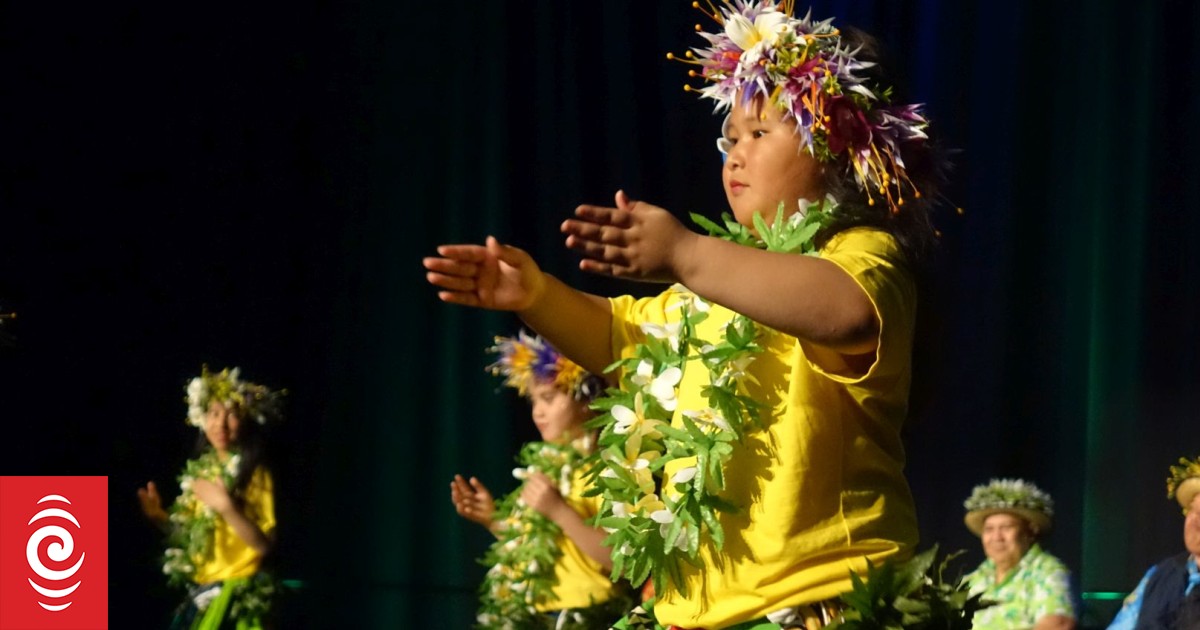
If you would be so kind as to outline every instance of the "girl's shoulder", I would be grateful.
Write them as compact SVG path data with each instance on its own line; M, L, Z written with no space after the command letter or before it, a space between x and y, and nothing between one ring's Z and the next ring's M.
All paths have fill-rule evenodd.
M821 255L825 256L836 253L858 251L872 252L888 256L903 256L901 248L896 238L891 233L878 227L866 226L856 226L844 229L829 237L821 250Z

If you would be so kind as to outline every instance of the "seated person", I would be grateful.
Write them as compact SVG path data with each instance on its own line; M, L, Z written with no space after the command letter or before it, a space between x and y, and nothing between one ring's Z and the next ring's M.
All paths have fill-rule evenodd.
M1200 561L1200 456L1191 461L1181 457L1179 465L1170 467L1171 476L1167 481L1168 496L1176 499L1184 510L1184 540L1186 552L1169 557L1149 569L1111 623L1108 630L1159 629L1170 630L1194 630L1200 627L1200 572L1198 565Z
M1049 531L1052 523L1053 502L1050 496L1032 484L1021 480L994 479L986 485L976 486L964 505L968 511L964 519L968 529L980 537L987 559L965 578L970 584L972 593L983 593L983 598L996 604L975 613L973 630L1074 630L1075 620L1069 584L1069 572L1061 561L1041 549L1037 542L1039 536Z

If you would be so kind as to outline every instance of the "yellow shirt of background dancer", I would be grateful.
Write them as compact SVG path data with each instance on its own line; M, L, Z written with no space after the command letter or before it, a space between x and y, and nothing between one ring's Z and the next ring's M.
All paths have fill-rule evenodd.
M865 572L867 558L876 563L890 556L910 553L918 538L913 500L902 472L905 458L899 432L907 412L916 296L915 284L892 237L878 230L858 228L842 232L827 242L820 255L848 272L864 290L876 308L880 329L877 353L857 361L771 330L758 340L765 347L748 369L747 394L765 405L761 428L750 427L726 466L724 498L742 509L720 516L726 539L720 552L710 542L700 545L701 570L681 562L687 596L671 588L662 593L654 609L660 623L693 628L718 628L758 618L779 609L834 597L851 589L850 570ZM672 307L687 289L677 285L656 297L635 300L629 296L611 299L613 356L630 357L634 345L645 338L639 324L678 321L680 309ZM691 361L685 367L673 424L680 427L680 412L708 407L700 392L708 382L707 370ZM714 304L707 319L697 327L697 336L715 342L734 312ZM666 467L664 479L689 462L676 461Z
M193 579L197 584L206 584L233 578L248 577L256 573L261 561L261 556L238 536L230 525L222 518L218 518L215 528L211 559L197 566ZM273 479L265 468L259 467L253 473L244 493L243 512L251 522L257 525L264 535L270 536L276 526L273 493Z
M555 573L559 583L553 588L554 600L538 605L536 609L545 611L587 607L607 601L613 597L616 587L599 563L585 553L565 533L560 535L560 545L561 555L555 565ZM582 470L575 470L573 476L570 494L564 498L569 506L587 521L598 512L601 502L600 497L584 497L586 478Z

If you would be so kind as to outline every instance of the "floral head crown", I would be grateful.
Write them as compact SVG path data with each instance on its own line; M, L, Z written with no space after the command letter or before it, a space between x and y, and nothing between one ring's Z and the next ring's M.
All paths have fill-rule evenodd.
M970 511L994 508L1002 508L1021 507L1045 513L1049 516L1053 516L1053 501L1049 494L1041 490L1034 484L1018 479L992 479L988 484L976 486L969 497L964 502L964 507Z
M1169 470L1170 474L1166 481L1168 498L1175 498L1180 504L1186 514L1196 494L1200 493L1200 456L1193 460L1180 457L1178 465L1171 466Z
M603 380L587 371L561 354L539 336L520 331L517 337L495 337L495 345L487 349L500 355L499 359L487 367L492 374L505 376L505 385L517 389L521 395L528 395L533 384L539 382L549 382L578 400L592 400L604 390Z
M240 368L226 368L219 372L212 372L204 365L200 376L194 378L187 384L185 400L188 406L187 422L191 425L200 428L204 427L206 413L210 404L214 401L238 406L247 417L252 418L261 425L280 416L280 403L285 391L273 391L262 385L239 380Z
M729 111L738 96L745 105L760 97L795 120L802 147L819 160L830 163L845 152L857 182L873 206L876 194L884 199L893 213L902 207L906 188L918 199L921 193L907 176L900 149L903 142L928 139L923 129L928 125L919 104L890 105L891 88L869 88L860 73L876 64L855 59L859 49L851 50L842 43L840 31L831 26L832 19L816 22L807 13L803 19L794 19L792 0L722 0L721 7L709 2L707 11L698 2L692 3L724 28L723 32L707 33L697 24L696 31L710 43L707 48L691 48L681 60L701 67L688 73L709 82L704 88L684 87L716 102L715 112ZM724 154L730 149L727 139L717 141Z
M964 506L968 512L965 520L969 529L977 534L981 533L984 520L993 513L1014 513L1026 519L1036 532L1043 532L1049 529L1053 515L1053 501L1051 496L1033 484L1019 479L992 479L988 484L975 486L969 497L964 502Z

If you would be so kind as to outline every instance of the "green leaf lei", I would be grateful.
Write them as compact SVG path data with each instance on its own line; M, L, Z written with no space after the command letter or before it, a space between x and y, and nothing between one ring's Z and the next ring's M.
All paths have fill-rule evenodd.
M716 513L740 509L722 498L725 467L748 425L757 421L760 405L745 394L744 382L752 378L746 369L762 349L757 340L771 331L738 314L725 327L721 342L712 345L695 337L696 326L708 317L709 303L683 289L680 306L682 315L678 323L641 325L647 339L635 347L632 356L616 361L608 370L621 369L621 388L612 388L592 405L602 413L587 426L601 429L597 464L591 468L589 496L603 496L603 508L594 522L610 533L604 544L612 549L612 579L626 578L637 587L650 577L659 593L668 582L683 591L680 561L696 565L702 538L722 549L725 536ZM782 202L770 226L756 213L753 232L724 213L722 226L694 213L691 218L711 235L740 244L782 253L816 254L815 236L828 224L837 204L828 198L785 217ZM707 402L706 408L679 410L680 427L671 426L683 369L707 369L710 384L701 391ZM665 480L663 470L670 461L690 462Z
M497 539L479 562L489 568L480 589L480 606L477 616L478 628L499 629L537 627L539 614L535 606L553 599L552 589L557 583L554 567L561 554L559 543L561 529L554 522L528 506L520 498L522 488L518 487L498 502L495 517L499 525L495 532ZM523 480L532 472L540 472L559 482L559 491L565 497L569 496L574 472L585 459L576 444L560 445L543 442L530 442L523 447L516 459L522 468L513 469L514 476Z
M226 462L221 462L215 450L208 449L198 457L187 461L183 471L178 477L181 493L169 510L169 520L171 527L164 556L163 570L172 586L186 586L190 584L197 565L209 558L218 514L193 494L192 483L198 479L222 482L226 488L232 488L240 459L238 454L231 455Z

